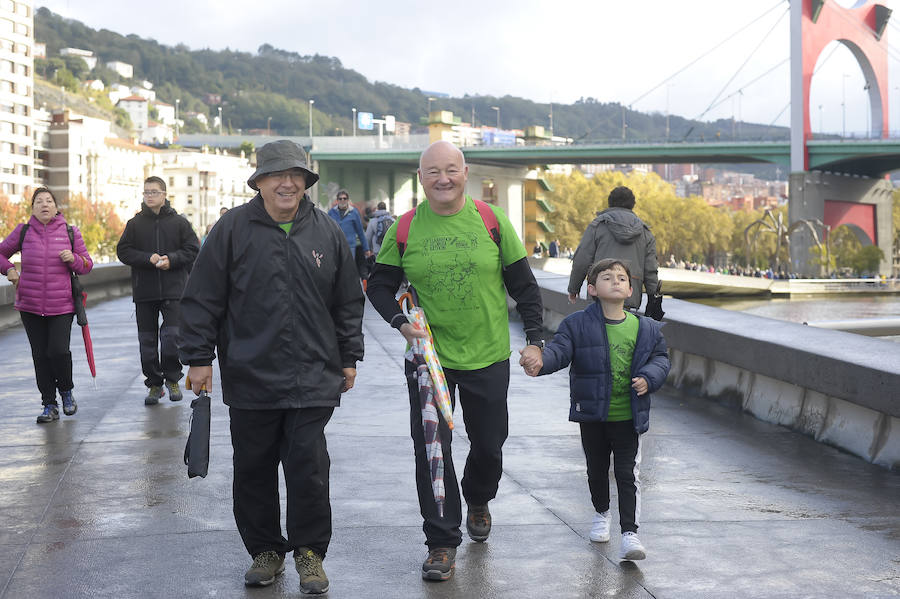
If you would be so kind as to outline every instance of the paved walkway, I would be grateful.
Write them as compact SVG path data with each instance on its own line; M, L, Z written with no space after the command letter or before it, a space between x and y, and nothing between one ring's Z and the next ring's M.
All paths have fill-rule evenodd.
M592 514L577 427L567 421L567 378L563 373L533 381L514 368L510 392L511 423L499 496L491 505L495 526L487 544L464 542L458 554L456 577L445 583L422 582L418 573L425 553L413 479L406 394L401 371L402 338L369 309L365 323L367 352L355 389L346 395L327 430L332 460L333 541L325 565L331 581L331 598L568 597L900 597L900 476L786 430L704 401L662 392L656 399L644 445L642 536L649 558L633 564L617 562L618 538L605 545L586 540ZM190 409L187 401L144 408L133 307L127 297L90 308L99 372L96 391L91 386L77 328L73 333L78 414L49 425L35 425L39 404L26 336L20 327L0 333L0 598L299 597L297 573L291 568L271 588L244 589L241 576L249 563L231 517L231 452L225 407L214 400L211 472L207 479L188 480L181 460ZM465 456L466 436L458 417L457 460ZM522 335L514 323L514 346L521 347Z

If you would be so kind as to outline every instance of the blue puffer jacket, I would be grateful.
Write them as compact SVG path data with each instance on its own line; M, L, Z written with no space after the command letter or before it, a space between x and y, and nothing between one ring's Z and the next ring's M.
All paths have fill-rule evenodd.
M564 319L552 341L546 347L543 354L543 366L538 375L549 374L570 365L570 397L571 403L569 419L576 422L594 422L607 420L612 388L611 368L605 322L600 304L595 302L586 309L572 314ZM665 381L670 367L665 340L661 332L662 324L650 318L639 316L639 327L632 361L631 374L632 378L639 376L647 380L649 388L647 393L639 397L632 388L631 400L635 431L640 435L649 429L649 413L652 393L661 388Z

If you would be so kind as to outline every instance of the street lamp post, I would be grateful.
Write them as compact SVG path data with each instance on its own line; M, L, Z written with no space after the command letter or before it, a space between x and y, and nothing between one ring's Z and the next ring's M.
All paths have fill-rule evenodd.
M312 120L312 107L314 103L314 99L308 99L309 107L309 131L310 143L312 144L313 129Z
M845 73L842 79L842 101L841 105L842 109L842 137L845 138L846 136L846 119L845 90L846 79L850 76Z
M501 128L501 124L500 107L498 106L491 106L491 109L496 111L497 119L497 130L499 131Z
M872 131L871 116L871 103L869 97L869 91L871 87L870 83L867 80L863 88L866 93L866 97L867 117L866 124L867 128L866 133L867 140L870 136Z
M823 127L823 105L819 103L818 107L819 111L819 131L821 135L824 132Z
M431 110L431 103L437 99L433 97L429 97L427 98L428 104L428 113L425 117L430 118Z
M271 136L271 132L270 125L272 118L270 115L268 118L267 116L267 126L266 130L267 132L267 136Z
M175 102L175 138L177 139L179 135L179 109L180 99L176 99Z
M220 105L218 108L219 128L219 135L222 135L223 122L222 119L222 108Z
M353 136L356 136L356 122L357 108L353 107L355 108L352 108L352 118Z

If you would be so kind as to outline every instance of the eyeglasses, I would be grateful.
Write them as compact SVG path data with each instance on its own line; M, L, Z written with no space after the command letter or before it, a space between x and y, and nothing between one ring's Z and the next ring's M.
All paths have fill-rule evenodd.
M165 192L156 190L152 191L145 191L141 194L145 197L153 197L157 196L164 195Z
M349 200L349 197L347 196L341 196L337 197L338 202L339 201L344 201Z

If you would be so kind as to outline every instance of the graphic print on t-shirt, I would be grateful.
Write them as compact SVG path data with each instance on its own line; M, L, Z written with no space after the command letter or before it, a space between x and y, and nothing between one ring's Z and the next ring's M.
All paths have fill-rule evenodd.
M474 300L474 287L476 272L476 266L471 253L477 249L479 240L475 234L466 232L455 235L430 237L424 240L422 247L426 265L426 274L424 283L430 294L444 294L453 300L455 310L471 310L480 308Z

